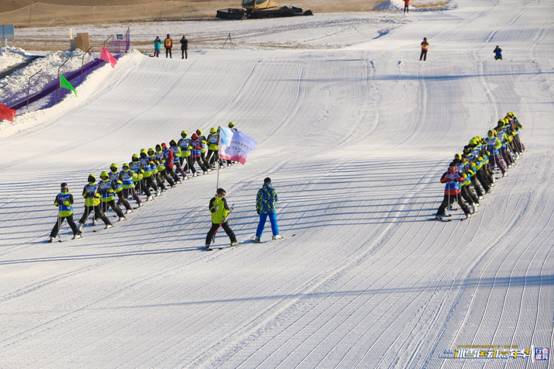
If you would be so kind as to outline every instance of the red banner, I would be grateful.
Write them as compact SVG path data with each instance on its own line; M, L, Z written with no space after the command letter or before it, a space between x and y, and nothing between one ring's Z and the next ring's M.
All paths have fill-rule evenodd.
M12 109L5 105L1 103L0 104L0 120L8 120L12 122L15 118L16 112L16 110Z

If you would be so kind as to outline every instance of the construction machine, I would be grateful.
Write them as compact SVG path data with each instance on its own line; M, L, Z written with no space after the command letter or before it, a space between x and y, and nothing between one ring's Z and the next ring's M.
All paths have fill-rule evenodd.
M227 8L218 10L216 17L222 19L256 19L263 18L284 17L313 15L313 11L309 10L303 11L303 9L298 7L286 5L281 5L272 0L242 0L242 8Z

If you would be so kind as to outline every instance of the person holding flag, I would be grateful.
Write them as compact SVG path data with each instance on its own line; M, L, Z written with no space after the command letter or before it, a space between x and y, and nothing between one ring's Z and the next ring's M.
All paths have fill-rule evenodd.
M210 245L214 238L220 226L224 229L226 233L229 237L231 242L230 245L234 246L238 244L236 237L234 233L229 226L227 220L231 212L229 207L225 198L227 192L222 188L218 188L214 197L209 201L209 208L211 216L212 225L206 237L206 249L210 251Z

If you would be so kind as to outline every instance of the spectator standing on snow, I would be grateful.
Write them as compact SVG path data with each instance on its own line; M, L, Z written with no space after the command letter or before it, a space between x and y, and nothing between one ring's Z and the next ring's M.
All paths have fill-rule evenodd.
M231 242L230 245L233 246L237 245L237 240L235 235L229 226L227 220L232 210L228 206L227 202L225 198L227 192L222 188L218 188L214 197L209 201L209 208L211 215L212 226L209 231L206 237L206 248L209 249L212 241L213 240L218 229L221 225L229 237Z
M164 46L166 54L166 59L169 55L169 58L172 58L172 52L173 42L171 38L170 39L170 34L167 34L167 35L164 41Z
M493 53L495 54L494 58L496 59L494 60L502 60L502 49L497 45L494 50Z
M159 37L160 36L156 36L156 38L154 41L154 55L155 57L159 57L159 55L161 48L162 43Z
M404 7L403 11L404 13L408 13L409 11L409 6L410 0L403 0L404 2Z
M424 37L422 42L421 43L421 52L419 61L420 60L426 61L426 58L429 47L429 44L426 37Z
M180 41L181 47L182 59L188 59L188 52L187 54L188 46L188 39L186 39L185 35L183 35Z
M258 191L256 199L256 210L259 217L259 223L257 228L255 242L261 242L261 238L267 217L269 217L271 225L273 237L273 240L281 240L283 237L279 235L279 230L275 205L278 200L278 196L271 183L271 180L268 176L264 181L262 188Z

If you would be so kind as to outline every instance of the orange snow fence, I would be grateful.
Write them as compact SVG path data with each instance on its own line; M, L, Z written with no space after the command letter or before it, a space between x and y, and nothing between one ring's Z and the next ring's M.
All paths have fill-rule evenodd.
M16 110L12 109L5 105L1 103L0 104L0 120L7 120L13 122L13 121L15 118L16 114Z

